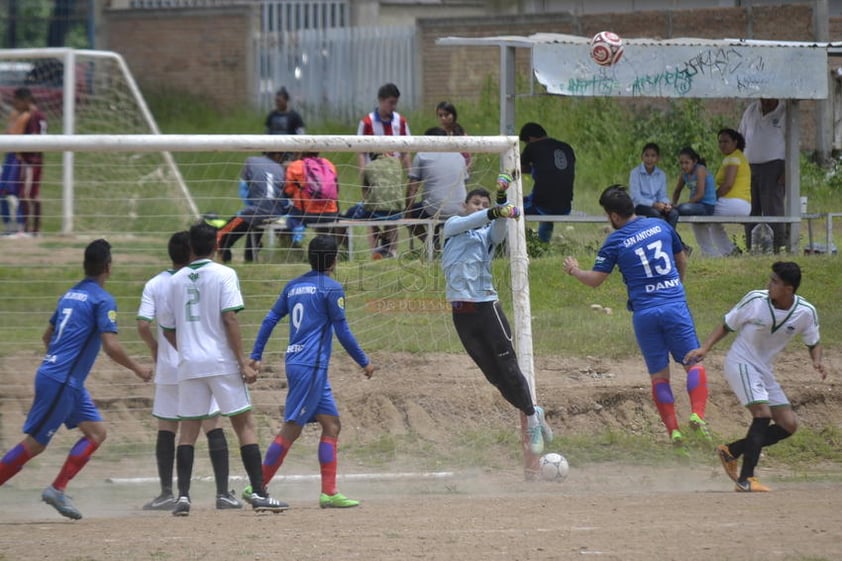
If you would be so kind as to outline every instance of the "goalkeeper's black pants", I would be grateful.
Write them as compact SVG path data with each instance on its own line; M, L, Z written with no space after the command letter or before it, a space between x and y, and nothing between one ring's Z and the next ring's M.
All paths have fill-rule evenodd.
M528 382L520 370L512 343L511 329L499 302L451 302L452 314L455 328L466 351L481 370L489 382L496 387L507 401L528 416L535 413Z

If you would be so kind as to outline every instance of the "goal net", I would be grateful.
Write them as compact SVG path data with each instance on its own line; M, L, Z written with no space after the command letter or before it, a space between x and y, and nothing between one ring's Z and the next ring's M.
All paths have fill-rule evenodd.
M65 152L52 154L45 161L42 183L45 187L42 198L49 213L44 216L45 228L65 232L89 232L102 228L115 230L129 222L135 223L131 227L143 230L165 227L176 216L198 216L197 208L171 155L167 152ZM57 48L0 50L0 115L7 118L12 110L12 97L18 88L29 88L38 107L47 117L47 134L158 134L159 130L124 60L114 52ZM94 212L97 205L105 200L109 205Z
M110 192L123 172L122 163L172 152L200 213L217 215L224 222L241 210L237 184L246 159L264 153L318 152L337 167L340 211L345 212L362 200L358 154L401 151L411 153L469 153L473 155L467 190L482 186L493 193L499 169L513 170L516 178L509 191L510 201L522 201L517 137L436 137L280 136L96 135L0 137L0 150L45 151L45 162L54 162L60 152L72 152L78 161L100 162L96 173L100 190L75 190L77 234L62 237L56 220L38 238L4 241L0 279L6 295L0 301L0 357L10 378L0 391L0 438L5 449L16 441L32 396L31 380L44 350L39 340L59 295L81 277L81 251L92 238L107 237L114 247L113 273L106 287L119 301L121 340L131 354L149 363L149 353L135 332L134 317L144 283L170 264L165 250L169 235L196 222L171 190L167 199L159 184L132 180L131 188L118 195L135 197L131 207ZM367 229L376 223L341 218L343 236L354 238L350 248L345 248L335 276L345 287L347 313L351 329L378 369L373 380L364 383L358 369L336 343L330 370L343 421L341 472L402 468L425 471L469 468L515 469L522 461L518 413L502 399L467 356L453 327L438 255L419 240L413 243L406 223L396 222L396 257L373 260ZM154 476L155 419L151 415L153 389L101 355L87 384L109 425L109 443L98 453L112 460L90 471L107 470L107 477ZM265 228L262 247L254 263L243 262L245 238L233 246L231 265L237 269L247 308L239 315L246 352L250 350L260 324L286 282L307 271L305 243L319 232L337 234L330 224L308 225L300 249L289 243L290 232L282 217L276 228ZM523 221L509 221L506 247L493 264L496 287L513 328L521 368L531 381L533 372L526 242ZM286 347L287 327L283 321L276 329L263 357L267 370L253 388L262 448L268 444L279 425L278 407L284 401L283 351ZM63 430L38 465L57 470L75 433ZM461 431L466 450L443 449L437 438L444 431ZM48 210L58 197L60 186L51 181L45 185ZM312 470L312 451L294 454L289 461L304 461L302 470ZM475 421L464 424L462 408L477 406ZM303 436L317 440L317 433L308 429ZM232 474L240 465L232 455ZM476 449L485 446L496 451L488 453ZM209 464L196 469L208 474ZM18 478L35 478L24 471Z

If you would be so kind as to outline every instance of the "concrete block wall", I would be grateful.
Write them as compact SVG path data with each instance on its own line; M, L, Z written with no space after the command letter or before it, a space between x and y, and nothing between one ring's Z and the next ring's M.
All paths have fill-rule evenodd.
M159 89L170 91L182 91L208 99L222 107L240 106L252 102L255 87L252 70L254 58L252 39L259 22L257 11L251 6L233 6L219 8L148 10L113 10L105 13L105 48L120 53L125 59L135 79L144 90Z

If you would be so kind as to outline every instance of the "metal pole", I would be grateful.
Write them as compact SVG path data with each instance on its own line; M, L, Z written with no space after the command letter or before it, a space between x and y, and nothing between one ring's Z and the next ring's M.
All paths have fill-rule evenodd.
M499 89L500 91L500 133L507 136L515 135L515 94L516 82L515 47L511 46L501 46L500 73Z
M64 52L63 64L63 135L73 135L75 127L76 65L75 51L69 49ZM74 170L75 154L69 150L62 153L63 168L62 181L62 234L69 234L73 232L74 205Z
M801 215L800 200L800 125L799 100L786 100L786 112L785 149L786 156L785 169L785 177L786 195L785 199L786 209L786 216L797 217ZM797 254L799 249L800 223L792 222L790 229L789 249L792 254Z
M831 98L816 101L816 159L823 166L831 161L833 127L832 118ZM828 0L815 0L814 5L814 17L815 41L820 42L826 42L830 41L829 32L829 15ZM833 83L829 83L827 91L834 92ZM829 72L826 76L827 81L833 80Z

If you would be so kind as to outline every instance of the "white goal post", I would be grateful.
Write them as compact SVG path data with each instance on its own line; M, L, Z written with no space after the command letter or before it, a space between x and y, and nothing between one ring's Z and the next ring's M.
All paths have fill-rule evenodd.
M509 187L509 199L522 207L523 195L520 168L519 139L514 136L481 136L443 137L425 136L403 137L319 135L99 135L82 135L0 136L0 151L32 151L106 154L114 153L191 152L196 153L229 152L321 152L325 153L396 152L449 152L498 154L500 169L513 170L514 180ZM509 221L508 245L515 345L520 366L529 383L534 398L534 371L527 247L524 220ZM493 184L484 186L493 190Z
M37 105L47 116L49 121L60 117L61 126L48 125L48 133L60 130L63 135L104 132L117 132L121 134L161 133L124 59L115 52L61 48L39 48L35 49L0 49L0 104L9 104L13 91L19 87L26 87L32 91ZM65 150L62 154L61 178L63 197L62 232L68 234L73 231L74 208L75 156L73 151ZM193 215L198 218L199 212L172 156L166 151L161 151L162 164L170 180L174 183Z

